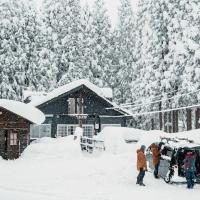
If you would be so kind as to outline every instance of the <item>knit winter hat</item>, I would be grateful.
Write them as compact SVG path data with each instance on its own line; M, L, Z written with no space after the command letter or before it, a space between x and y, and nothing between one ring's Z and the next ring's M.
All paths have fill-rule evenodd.
M146 146L145 145L141 145L141 148L140 149L144 151L146 148Z

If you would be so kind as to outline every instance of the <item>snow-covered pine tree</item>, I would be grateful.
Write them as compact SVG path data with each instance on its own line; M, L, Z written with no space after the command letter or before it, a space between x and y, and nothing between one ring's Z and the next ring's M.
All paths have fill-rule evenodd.
M200 89L199 79L200 77L200 31L200 15L199 17L200 6L199 2L196 0L192 0L190 1L184 1L180 2L182 18L179 23L182 28L182 38L181 42L183 51L181 53L179 49L179 55L183 58L180 60L184 63L184 67L183 72L181 77L182 81L182 88L184 88L184 92L192 92L197 90ZM200 92L198 92L191 95L185 96L183 104L187 105L191 105L191 103L195 104L199 101L200 93Z
M65 84L69 82L69 80L84 78L88 79L92 82L95 83L93 76L92 70L94 66L98 63L94 60L98 57L95 55L95 51L93 43L94 41L92 37L92 33L94 32L92 22L93 22L92 13L91 13L89 5L86 3L81 10L80 25L80 32L79 34L80 38L78 47L79 55L78 66L77 64L74 68L70 68L62 77L60 81L59 80L59 85L61 85ZM73 78L72 75L72 73L73 74Z
M116 46L115 53L117 54L118 62L118 70L116 75L116 82L117 84L114 91L115 97L118 101L120 103L126 103L131 101L132 97L131 90L132 81L136 79L134 71L136 69L136 65L135 61L136 61L134 53L135 49L135 40L136 28L135 26L136 22L134 14L131 5L130 0L120 0L120 5L118 11L119 19L119 23L117 24L116 31L115 30L116 37L114 45Z
M178 105L183 106L188 106L194 104L198 104L199 102L200 92L195 92L196 90L200 89L199 80L199 65L200 67L199 58L200 58L198 54L200 47L199 38L200 40L200 33L199 35L200 28L199 24L200 20L199 14L200 6L198 1L194 0L188 1L185 0L181 1L177 1L177 12L175 15L175 19L173 24L175 28L182 31L176 31L173 35L173 42L174 46L173 51L176 58L174 56L174 66L176 63L176 69L180 69L181 73L179 73L179 82L181 86L182 90L180 93L194 92L194 93L189 95L185 95L178 99ZM184 130L191 130L194 126L198 128L199 120L199 115L198 108L195 115L196 121L196 126L193 122L192 126L192 109L187 109L186 112L181 115L185 115L187 120L185 121L183 116L182 118Z
M165 0L158 1L154 0L143 0L139 5L139 11L137 20L137 24L138 28L136 37L138 41L136 41L136 46L139 48L136 53L137 67L140 71L139 75L136 80L136 84L140 82L139 86L136 87L136 91L140 90L138 99L145 103L148 98L148 101L159 100L163 96L157 96L166 92L170 89L165 78L165 74L168 70L165 62L165 58L168 53L168 44L169 42L167 26L168 24L168 19L166 14L168 11L167 4ZM158 110L160 108L158 104L149 104L146 108L144 107L146 111ZM147 120L158 120L158 116L147 116ZM150 124L149 122L146 124Z
M46 32L44 25L41 19L39 14L36 9L33 1L29 1L25 3L27 4L22 5L23 12L21 20L22 26L21 30L22 34L20 47L19 62L23 70L22 75L23 73L23 86L30 89L38 91L42 90L46 91L51 88L55 87L55 81L56 79L54 74L58 71L54 70L54 65L51 65L50 60L52 60L51 56L51 52L47 50L46 45L47 38L45 34Z
M136 22L135 28L136 26L135 37L135 45L134 54L136 61L136 67L134 71L135 75L135 79L133 79L131 87L132 95L132 104L133 102L132 109L131 109L133 113L144 112L147 110L144 106L136 106L143 103L145 103L147 98L143 98L145 97L145 89L146 85L145 84L143 75L144 75L146 68L145 64L144 66L144 61L142 57L143 56L143 52L144 46L146 42L145 39L146 35L145 28L147 27L148 13L149 0L140 0L138 3L138 7L136 15ZM133 126L138 128L145 129L145 126L146 116L139 116L134 118L133 122Z
M0 71L1 75L0 78L0 98L3 98L21 100L22 98L22 81L17 79L19 74L21 75L22 70L23 70L19 64L18 53L18 49L20 45L21 32L20 31L21 27L20 16L22 12L20 5L18 1L11 0L9 1L1 1L0 4Z
M100 86L105 86L107 85L106 80L106 72L109 70L111 61L112 61L110 57L110 47L111 27L111 23L109 17L107 13L107 10L105 6L104 0L95 0L94 2L94 6L92 12L93 21L92 23L93 29L92 34L93 42L92 40L93 45L92 49L94 49L94 53L96 57L95 59L94 57L94 64L92 67L92 71L93 75L94 83Z
M49 47L54 55L54 60L52 64L58 68L57 79L57 83L64 76L67 82L69 82L74 79L75 79L78 74L77 68L79 70L79 63L81 52L79 51L80 43L82 36L80 30L81 30L80 15L80 0L45 0L44 4L45 20L48 32Z

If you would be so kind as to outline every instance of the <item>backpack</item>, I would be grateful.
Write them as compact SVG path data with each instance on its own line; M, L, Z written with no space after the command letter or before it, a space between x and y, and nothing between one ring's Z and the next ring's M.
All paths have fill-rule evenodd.
M195 171L195 156L194 155L192 156L187 157L186 155L185 162L185 170L189 171L187 170L191 171Z

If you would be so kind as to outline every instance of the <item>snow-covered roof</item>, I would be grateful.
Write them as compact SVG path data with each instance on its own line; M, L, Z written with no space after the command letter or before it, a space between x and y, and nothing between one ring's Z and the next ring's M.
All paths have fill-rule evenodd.
M59 87L48 93L47 94L46 96L34 101L32 101L29 103L35 106L38 106L51 100L61 95L74 89L83 85L90 89L91 90L103 99L107 101L110 104L115 107L116 105L116 104L112 102L107 99L108 94L109 92L109 96L111 96L110 92L107 87L107 92L104 87L103 91L102 88L99 87L90 82L86 79L80 79L75 81L74 81L67 84ZM128 114L129 114L128 112L123 109L119 109L119 113L120 111L120 110ZM107 94L107 95L105 94L106 92Z
M28 90L24 90L23 93L24 100L26 100L28 97L30 101L35 101L39 99L44 97L45 95L46 97L46 92L42 92L34 91L27 89Z
M113 97L113 92L111 88L101 88L103 95L107 98L112 99Z
M38 109L31 105L27 104L17 101L4 99L0 99L0 107L1 107L13 113L26 119L31 122L36 124L40 124L44 122L45 118L44 114Z

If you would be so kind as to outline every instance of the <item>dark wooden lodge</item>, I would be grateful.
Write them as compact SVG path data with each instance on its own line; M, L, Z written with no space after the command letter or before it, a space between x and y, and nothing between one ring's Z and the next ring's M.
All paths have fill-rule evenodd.
M92 137L95 133L95 126L94 122L96 119L100 119L100 125L98 128L98 132L102 130L106 126L126 126L126 121L128 117L129 113L122 109L108 109L116 106L109 97L106 97L100 88L86 80L78 80L60 87L47 94L47 96L37 101L35 101L29 103L35 106L45 114L46 118L44 124L37 126L38 125L33 126L31 130L31 134L32 138L47 137L60 137L74 134L76 127L83 127L84 132L84 136L88 137Z
M21 116L21 112L18 113L14 111L16 111L19 109L26 109L30 108L25 104L20 102L11 101L2 99L4 100L0 100L0 156L1 156L5 159L17 159L24 150L28 145L30 141L30 125L34 123L34 119L33 121L32 118ZM37 110L33 107L30 111L30 115L35 113L31 112ZM38 109L38 111L35 111L40 115L39 118L41 118L41 113Z

